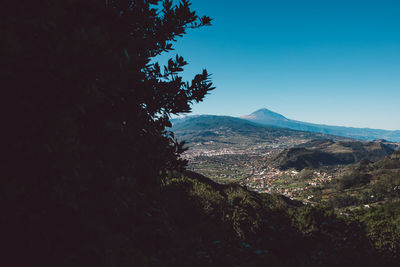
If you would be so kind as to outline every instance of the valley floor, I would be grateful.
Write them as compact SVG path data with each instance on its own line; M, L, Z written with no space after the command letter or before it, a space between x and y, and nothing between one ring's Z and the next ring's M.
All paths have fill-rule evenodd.
M396 200L400 193L400 167L390 169L384 168L374 167L373 162L366 166L361 166L357 164L327 166L316 169L306 168L300 171L295 169L282 170L272 165L272 160L288 146L259 146L246 150L224 149L195 149L185 152L184 156L189 162L188 169L206 176L219 183L225 184L236 183L258 193L275 193L283 195L293 200L301 201L305 204L322 204L336 207L342 212L346 212L360 206L367 208L388 198L387 195L391 195L390 200ZM366 168L362 171L367 177L371 175L376 177L367 183L355 184L350 186L342 185L353 175L360 175L353 172L360 172L360 168ZM379 179L383 177L388 179Z

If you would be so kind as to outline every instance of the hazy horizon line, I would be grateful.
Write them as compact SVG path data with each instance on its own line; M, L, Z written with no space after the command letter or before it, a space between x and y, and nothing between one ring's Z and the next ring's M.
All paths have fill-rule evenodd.
M378 130L391 131L395 132L396 131L400 131L400 129L392 129L375 127L365 126L359 126L341 125L318 122L312 122L305 120L293 119L289 118L283 114L274 111L268 108L264 107L260 108L259 108L252 112L252 113L263 109L266 109L277 114L281 115L290 120L305 123L315 124L319 125L328 126L340 127L351 128L361 129ZM188 116L227 116L237 118L246 119L241 117L246 116L247 116L251 114L236 115L228 114L221 114L192 113L186 113L183 115L177 116L175 115L171 117L174 118L182 118Z

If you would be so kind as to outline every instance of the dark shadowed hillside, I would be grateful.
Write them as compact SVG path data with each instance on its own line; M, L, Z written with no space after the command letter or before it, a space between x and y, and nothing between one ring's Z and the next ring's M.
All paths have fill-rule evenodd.
M159 251L146 251L146 257L152 258L168 266L266 266L348 266L353 265L376 266L382 258L369 243L368 239L363 233L363 226L346 220L335 215L331 210L318 207L311 207L278 195L260 194L249 191L238 185L222 185L216 184L207 178L197 174L188 172L184 175L172 174L163 188L160 203L166 218L154 216L161 216L149 210L155 220L169 221L169 225L173 230L164 234L165 238L169 239L168 245Z
M376 162L370 162L364 160L357 164L349 167L337 181L332 185L336 186L335 190L331 190L331 204L337 207L345 207L349 206L378 204L383 202L398 202L400 199L400 151L396 151L391 155L386 157Z
M327 139L323 139L319 140L314 140L283 151L273 161L276 166L281 169L285 169L294 168L298 170L304 169L305 167L318 168L324 166L339 165L356 163L363 159L367 159L373 161L377 161L380 159L393 153L393 148L380 142L341 141L337 142Z

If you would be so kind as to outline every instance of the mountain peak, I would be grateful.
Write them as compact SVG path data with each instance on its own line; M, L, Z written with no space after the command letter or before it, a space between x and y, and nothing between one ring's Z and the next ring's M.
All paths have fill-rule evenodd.
M265 125L278 127L292 129L292 130L307 131L341 136L353 138L371 140L378 139L382 139L389 140L393 142L400 142L400 131L394 131L375 129L334 126L310 123L294 120L289 119L278 113L272 111L266 108L262 108L246 116L242 116L241 118L257 123Z
M282 115L278 113L272 111L266 108L262 108L246 116L242 116L241 118L248 119L256 121L288 121L288 119Z

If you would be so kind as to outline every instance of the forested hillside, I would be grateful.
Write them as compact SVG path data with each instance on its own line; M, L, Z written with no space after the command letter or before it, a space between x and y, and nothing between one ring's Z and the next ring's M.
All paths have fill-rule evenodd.
M278 155L276 157L272 162L280 169L286 169L293 168L299 170L301 170L307 167L317 169L326 166L345 165L359 162L364 159L371 161L377 161L386 156L390 155L394 152L393 148L379 141L372 142L350 141L346 141L334 142L333 140L325 139L314 140L285 150Z

